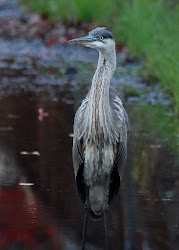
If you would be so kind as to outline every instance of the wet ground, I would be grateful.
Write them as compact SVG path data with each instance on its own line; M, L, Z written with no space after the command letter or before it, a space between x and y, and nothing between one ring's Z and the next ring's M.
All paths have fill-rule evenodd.
M59 43L74 35L75 29L48 27L46 35L39 33L45 21L36 18L37 24L31 26L27 20L34 20L31 14L23 14L22 9L13 1L6 1L0 0L0 24L1 28L0 47L0 249L5 250L37 249L50 250L62 249L67 250L80 249L84 209L78 196L74 179L71 155L73 118L77 108L89 89L92 76L96 67L97 53L91 49L71 46L65 43ZM122 181L119 195L111 207L109 231L111 245L111 249L177 249L177 239L179 222L177 220L178 203L177 156L175 149L178 144L177 125L176 119L168 107L172 105L172 101L167 95L162 93L158 84L145 78L142 72L143 68L140 61L133 60L127 52L120 52L118 56L117 69L112 84L119 92L129 115L131 126L130 143L125 173ZM102 220L96 221L90 220L87 232L87 249L104 249L104 229ZM51 33L54 37L62 31L60 38L56 40L49 38Z

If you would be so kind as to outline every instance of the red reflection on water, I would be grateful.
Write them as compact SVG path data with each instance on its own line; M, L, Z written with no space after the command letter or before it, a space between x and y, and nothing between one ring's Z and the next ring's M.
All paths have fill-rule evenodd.
M17 187L12 189L10 188L2 188L0 192L0 223L1 227L0 234L0 249L6 249L18 242L22 244L24 249L29 249L34 248L45 242L49 245L50 243L51 249L63 249L62 242L62 235L60 231L51 223L50 224L47 218L46 218L40 203L31 191L29 187L24 189Z

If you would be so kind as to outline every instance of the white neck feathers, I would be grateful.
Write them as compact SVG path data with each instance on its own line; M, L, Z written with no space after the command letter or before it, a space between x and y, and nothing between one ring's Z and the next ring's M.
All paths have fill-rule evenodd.
M107 139L112 137L108 135L112 134L111 133L111 129L113 124L111 124L113 120L111 116L112 114L109 99L109 92L110 82L116 67L116 55L115 48L112 52L103 54L105 53L99 51L99 56L97 68L92 81L92 85L90 90L87 110L87 117L86 115L87 120L85 121L87 134L86 135L90 140L94 141L97 135L104 140L109 140Z

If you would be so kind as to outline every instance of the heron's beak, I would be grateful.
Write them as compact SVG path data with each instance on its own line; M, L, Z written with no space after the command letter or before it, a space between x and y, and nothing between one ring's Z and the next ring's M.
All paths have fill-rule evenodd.
M97 41L97 38L93 36L86 36L84 37L78 38L71 40L68 41L68 43L79 45L90 45L92 42Z

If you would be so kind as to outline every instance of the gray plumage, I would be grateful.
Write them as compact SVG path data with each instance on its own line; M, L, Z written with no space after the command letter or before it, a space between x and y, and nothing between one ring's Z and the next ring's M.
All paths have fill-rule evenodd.
M124 168L127 155L127 134L129 127L128 117L116 90L110 86L110 82L116 67L116 59L115 44L112 33L102 28L96 28L95 30L91 31L87 37L74 39L75 40L68 41L73 44L80 44L99 50L99 57L96 71L93 78L91 88L89 92L76 113L74 121L73 155L74 171L80 197L90 210L92 217L98 218L107 210L109 205L112 200L116 196Z

